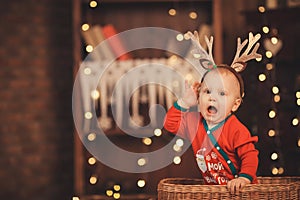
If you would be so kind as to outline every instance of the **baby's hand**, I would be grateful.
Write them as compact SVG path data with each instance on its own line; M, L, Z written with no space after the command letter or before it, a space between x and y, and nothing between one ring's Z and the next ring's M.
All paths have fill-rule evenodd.
M250 184L250 180L244 177L240 177L233 179L228 182L227 184L227 188L231 194L238 194L242 189L245 185Z
M197 102L199 94L199 89L201 84L198 82L194 82L192 86L189 86L189 85L186 80L185 85L185 92L181 100L181 104L184 104L180 106L182 106L188 108L197 105Z

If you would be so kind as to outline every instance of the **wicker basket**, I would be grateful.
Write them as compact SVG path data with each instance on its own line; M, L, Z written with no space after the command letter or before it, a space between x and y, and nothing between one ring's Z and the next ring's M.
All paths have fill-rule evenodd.
M300 200L300 177L258 177L259 184L251 184L244 187L242 192L237 195L231 195L228 191L226 186L218 185L204 185L203 180L199 179L171 178L167 178L160 181L158 185L158 200L191 199L203 200L222 199L238 199L271 200L287 199L294 200Z

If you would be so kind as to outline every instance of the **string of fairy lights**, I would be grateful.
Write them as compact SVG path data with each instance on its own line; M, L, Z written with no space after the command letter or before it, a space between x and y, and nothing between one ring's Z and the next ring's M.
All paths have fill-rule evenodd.
M273 98L271 100L270 104L271 106L267 114L270 119L272 119L273 127L269 129L267 133L268 137L272 138L275 146L275 150L270 153L270 159L273 161L270 169L273 176L274 175L283 175L285 171L283 155L281 149L282 148L280 138L280 124L278 114L277 104L282 100L282 94L281 96L280 86L276 84L276 55L280 50L282 46L282 42L278 35L278 29L273 27L272 28L267 25L263 25L261 28L262 32L267 36L264 42L265 52L265 56L267 60L265 67L265 72L259 74L257 79L261 82L265 82L270 84ZM297 127L299 123L299 113L298 116L293 116L290 122L293 127ZM265 13L267 9L263 6L258 6L258 12L263 16L265 21L267 21ZM300 93L299 89L295 91L296 101L296 107L300 106ZM300 148L300 140L299 136L296 144Z
M279 120L277 116L277 111L276 106L282 99L280 91L280 86L276 85L275 76L276 68L276 64L272 59L278 51L276 52L272 49L267 49L267 47L264 56L271 61L267 62L265 66L266 69L265 72L258 75L258 80L263 83L268 81L273 84L271 88L271 91L273 95L273 99L271 101L271 107L267 115L271 119L273 120L273 127L269 129L267 133L268 137L273 138L275 144L280 143L278 135L280 135L279 130ZM275 162L271 169L271 173L274 175L280 175L284 174L284 164L281 151L279 145L270 155L270 159ZM121 197L122 185L117 183L116 183L105 189L105 195L114 199L120 199ZM261 28L262 32L267 35L272 33L269 39L271 43L274 47L275 45L282 41L277 37L278 30L274 28L271 28L266 25ZM177 165L181 164L181 157L176 155L176 151L178 153L182 151L182 147L185 145L183 139L177 139L173 146L174 154L174 158L173 163ZM96 186L99 181L101 181L100 174L92 174L88 179L90 186ZM147 184L147 180L141 177L136 179L136 184L137 188L144 188ZM96 166L97 160L93 156L87 157L86 163L91 167ZM153 143L153 139L150 137L146 137L141 139L142 144L149 146ZM86 135L88 141L92 143L97 138L97 134L93 132ZM297 127L299 123L299 113L298 116L294 116L291 120L291 126ZM137 166L141 167L147 164L146 158L141 158L137 160ZM176 16L178 10L174 7L169 9L167 12L169 16ZM300 104L300 90L295 91L295 101L298 107ZM99 5L97 1L91 0L89 3L89 7L92 9L97 7ZM192 11L188 14L190 19L197 19L198 15L196 11ZM157 137L162 136L162 129L155 129L153 134ZM266 11L266 9L263 5L258 7L258 12L263 15ZM90 54L93 50L93 47L88 43L86 47L86 52ZM82 31L88 30L90 26L88 23L84 23L81 27ZM93 90L92 98L95 100L99 98L100 94L98 90L96 96ZM299 137L296 145L300 148L300 137ZM80 200L79 197L74 196L71 200ZM91 119L91 116L86 115L85 118L87 119Z

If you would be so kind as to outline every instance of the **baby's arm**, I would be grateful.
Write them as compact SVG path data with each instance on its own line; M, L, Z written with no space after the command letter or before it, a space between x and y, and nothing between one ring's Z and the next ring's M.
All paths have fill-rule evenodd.
M196 82L191 86L189 86L186 81L185 86L185 90L184 94L181 99L178 100L174 105L178 104L176 105L178 106L172 106L168 111L165 118L164 123L164 128L170 132L175 133L179 133L179 135L183 135L185 131L185 122L183 119L184 115L183 114L191 107L197 104L198 95L198 91L200 86L200 82Z
M249 184L253 181L253 177L255 177L258 165L258 150L255 149L254 142L257 142L257 137L248 137L246 136L250 134L251 133L247 134L243 133L245 134L239 135L239 138L245 137L247 138L243 140L245 142L241 144L240 144L237 149L237 154L241 161L241 169L239 175L239 177L234 179L230 180L227 185L228 190L233 194L235 193L239 193L245 185Z

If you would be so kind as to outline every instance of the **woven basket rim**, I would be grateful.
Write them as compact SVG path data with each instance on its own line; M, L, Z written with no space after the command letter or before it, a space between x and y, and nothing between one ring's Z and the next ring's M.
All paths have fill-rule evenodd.
M173 192L175 191L183 193L188 193L192 191L195 192L228 192L226 185L210 185L200 184L198 183L203 183L203 179L195 178L176 178L164 178L159 182L157 190L160 191L168 191ZM287 176L285 177L258 177L258 180L262 179L269 180L276 180L278 182L273 183L265 183L251 184L247 185L243 188L243 192L248 192L263 191L274 192L290 190L295 190L296 188L300 188L300 177ZM180 181L190 182L194 181L196 184L180 184ZM277 183L282 179L289 180L289 183ZM177 183L174 182L177 181Z

